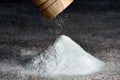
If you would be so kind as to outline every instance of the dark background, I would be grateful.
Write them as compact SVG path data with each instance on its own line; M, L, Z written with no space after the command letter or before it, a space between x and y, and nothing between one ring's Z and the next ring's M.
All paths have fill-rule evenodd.
M99 10L114 10L118 9L116 10L120 9L120 0L74 0L74 2L71 6L71 10L72 8L79 9L83 9L96 10L96 9ZM32 0L0 0L0 3L23 3L27 5L32 4Z
M0 80L89 80L119 80L120 78L120 0L74 0L74 3L73 3L62 13L54 19L50 21L46 20L42 15L40 11L36 8L32 2L32 0L0 0ZM102 72L84 76L62 77L58 78L59 76L56 77L56 79L42 79L39 74L38 77L37 77L33 75L24 75L19 73L20 70L16 67L20 66L24 69L26 67L27 61L31 60L36 54L34 53L40 53L51 45L53 45L54 42L59 35L65 35L69 37L79 44L81 47L94 56L99 59L105 62L106 63L106 67L105 68ZM30 52L31 55L27 54ZM13 70L8 70L11 69L11 66Z
M83 4L101 4L102 5L114 3L114 5L119 4L120 4L120 0L74 0L75 3L78 4L76 3ZM12 3L16 2L20 2L23 3L21 2L31 3L33 1L31 0L0 0L0 2L12 2Z

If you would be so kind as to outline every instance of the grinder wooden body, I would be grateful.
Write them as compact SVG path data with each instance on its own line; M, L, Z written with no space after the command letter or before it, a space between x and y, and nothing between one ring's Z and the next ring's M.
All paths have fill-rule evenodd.
M59 14L73 2L73 0L33 0L33 2L43 14L48 20L50 20L57 16Z

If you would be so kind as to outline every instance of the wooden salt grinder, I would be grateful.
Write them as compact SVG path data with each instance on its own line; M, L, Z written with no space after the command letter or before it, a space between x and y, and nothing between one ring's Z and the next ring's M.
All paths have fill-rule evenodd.
M73 1L74 0L33 0L33 2L43 14L48 20L50 20L57 16L59 14L70 5Z

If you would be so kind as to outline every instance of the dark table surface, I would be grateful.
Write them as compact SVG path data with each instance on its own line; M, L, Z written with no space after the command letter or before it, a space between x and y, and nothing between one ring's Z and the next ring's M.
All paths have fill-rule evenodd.
M20 3L1 3L0 6L0 80L31 80L64 80L62 79L69 80L119 80L120 78L120 12L118 7L110 8L110 6L109 5L106 9L98 7L94 8L84 7L70 8L73 6L71 6L61 14L51 21L47 21L42 15L32 4ZM52 78L44 78L39 76L41 75L23 75L19 73L19 70L14 69L16 70L11 71L3 70L5 68L1 68L3 67L7 64L9 70L9 65L11 66L15 66L22 65L24 61L24 57L30 57L26 55L23 56L21 52L24 50L25 51L41 51L52 45L58 36L63 34L66 35L70 37L76 42L80 45L88 52L92 55L106 63L104 70L98 73L84 76L85 75L77 76L59 76ZM31 55L35 55L34 53Z

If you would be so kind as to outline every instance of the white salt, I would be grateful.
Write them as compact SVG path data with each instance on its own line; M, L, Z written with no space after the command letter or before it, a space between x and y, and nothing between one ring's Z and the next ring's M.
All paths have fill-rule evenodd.
M55 42L55 43L43 52L38 55L37 55L31 59L27 64L26 62L26 70L36 74L36 73L40 73L38 74L46 76L48 75L50 76L61 75L78 75L85 74L83 75L93 73L99 71L103 68L104 64L103 62L97 59L88 53L76 43L71 39L68 37L64 35L61 35Z

